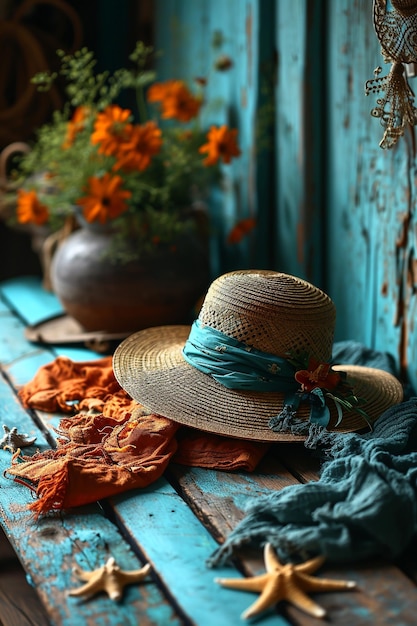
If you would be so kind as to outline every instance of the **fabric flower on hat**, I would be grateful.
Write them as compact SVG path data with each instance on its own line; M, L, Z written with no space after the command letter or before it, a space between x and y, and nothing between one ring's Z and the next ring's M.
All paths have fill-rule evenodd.
M309 392L316 388L326 389L330 391L336 388L342 381L342 376L340 372L333 371L330 364L326 363L322 363L311 357L309 360L307 369L300 370L295 373L295 378L302 386L303 391Z
M270 428L277 432L290 428L303 429L306 425L299 424L295 418L297 410L301 403L308 402L310 406L309 427L308 435L305 443L306 447L315 448L330 424L331 416L330 406L332 401L336 409L337 416L334 426L336 428L342 424L344 417L344 412L355 411L363 418L365 424L372 430L371 420L362 407L365 403L364 399L357 396L352 387L347 381L346 372L340 370L335 371L329 362L322 362L316 358L304 354L302 357L290 353L289 361L295 368L294 379L301 385L295 394L288 394L282 410L269 421Z
M314 357L305 356L300 360L290 356L290 360L296 367L294 378L301 386L297 393L301 400L308 400L311 405L320 406L325 409L326 403L325 398L333 400L336 406L338 414L338 418L336 426L340 424L343 418L343 410L354 410L360 412L370 427L366 413L360 407L365 401L356 395L351 385L347 382L346 372L340 370L335 371L330 363L320 361ZM326 410L326 425L330 417L328 410Z

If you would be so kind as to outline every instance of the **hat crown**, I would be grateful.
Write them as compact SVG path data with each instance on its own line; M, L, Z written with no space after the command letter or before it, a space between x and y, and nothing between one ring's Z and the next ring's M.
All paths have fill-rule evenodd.
M266 270L244 270L226 273L212 283L207 293L199 315L200 324L209 326L254 348L286 358L289 353L298 354L306 354L324 362L331 358L336 313L334 303L324 292L306 281L287 274Z
M408 17L417 14L417 0L391 0L392 7L399 13L404 17Z

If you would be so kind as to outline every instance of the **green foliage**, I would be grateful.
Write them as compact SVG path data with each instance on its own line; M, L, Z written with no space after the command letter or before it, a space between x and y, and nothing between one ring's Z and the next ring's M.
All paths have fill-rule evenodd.
M115 157L101 153L91 139L97 114L116 102L124 90L133 90L136 97L136 110L131 112L129 120L132 124L145 122L151 119L145 98L145 89L156 79L155 72L147 70L153 50L139 41L130 57L131 67L118 69L113 73L96 71L96 60L92 52L84 48L70 55L57 51L61 62L59 72L37 74L33 79L39 90L47 91L57 79L65 83L66 102L60 111L55 111L52 120L38 129L31 151L21 157L16 174L22 189L35 191L39 202L48 208L50 228L55 229L61 226L66 217L80 211L75 203L85 194L90 177L99 177L114 170ZM119 259L130 256L124 243L127 238L137 240L131 249L138 250L156 241L168 243L176 238L179 232L190 227L190 220L183 219L183 213L208 190L209 186L219 181L221 172L219 166L206 167L203 163L204 158L199 152L199 147L207 141L205 132L200 128L198 119L186 124L172 121L161 123L163 142L159 153L153 157L151 165L143 171L116 171L123 179L123 188L131 192L126 212L115 220L120 248L115 254ZM83 107L88 113L72 139L69 147L65 147L69 126L78 107ZM153 119L158 122L157 114L153 114Z

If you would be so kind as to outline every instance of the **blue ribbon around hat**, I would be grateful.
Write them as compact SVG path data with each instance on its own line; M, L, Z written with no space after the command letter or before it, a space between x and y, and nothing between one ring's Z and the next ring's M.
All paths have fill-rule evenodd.
M284 394L283 410L269 421L269 426L274 432L292 431L301 433L306 426L305 420L298 421L294 420L298 407L302 401L310 401L310 424L315 425L314 434L310 429L310 434L315 440L320 430L327 428L330 418L330 411L326 404L323 389L316 388L309 392L302 392L294 376L297 370L288 360L273 354L258 350L207 325L202 326L199 320L195 320L182 352L184 359L192 366L211 377L229 389L247 391L280 392Z

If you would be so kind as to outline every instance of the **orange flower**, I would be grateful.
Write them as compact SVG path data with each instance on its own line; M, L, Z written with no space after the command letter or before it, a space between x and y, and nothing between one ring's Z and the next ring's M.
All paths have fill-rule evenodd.
M103 112L98 114L94 126L94 130L91 136L91 142L94 144L99 144L98 153L108 155L117 155L120 149L121 145L129 141L132 131L132 125L127 122L132 112L127 109L123 109L117 105L109 105Z
M65 141L62 146L63 149L67 149L71 147L78 132L84 129L85 123L89 113L89 107L85 106L78 106L75 110L71 119L67 125L67 132Z
M212 126L207 134L208 142L199 148L199 153L207 153L208 155L203 162L206 166L215 165L221 158L224 163L230 163L232 157L238 157L241 153L237 144L237 130L230 130L225 124L220 127Z
M187 87L183 81L177 80L169 80L162 83L156 83L150 87L147 93L148 102L161 102L162 108L162 118L167 119L173 118L183 122L187 122L194 118L198 115L203 100L194 96Z
M151 86L150 86L147 92L147 96L148 102L163 102L169 93L170 89L176 81L172 80L166 80L168 81L155 83Z
M29 223L33 223L37 225L43 225L49 220L49 213L48 209L45 205L41 204L34 190L26 191L21 189L18 190L17 209L17 218L20 223L24 224Z
M117 161L112 169L117 170L123 169L130 171L134 170L143 171L150 165L153 156L159 153L162 144L161 131L154 122L146 122L145 124L133 126L129 141L119 145L119 150L117 154Z
M321 388L330 391L336 388L342 380L341 375L331 369L331 365L327 363L321 363L314 358L310 358L306 370L300 370L295 373L295 378L302 386L303 391L309 392L316 388Z
M247 218L239 221L232 229L229 234L227 238L227 243L232 244L238 243L249 233L255 228L256 224L256 220L253 218Z
M117 217L126 211L128 207L125 201L131 196L131 191L120 189L123 182L121 176L116 176L106 173L100 178L93 176L88 179L88 195L77 200L76 204L83 206L83 214L85 219L89 222L98 221L101 223L105 223L109 220Z

